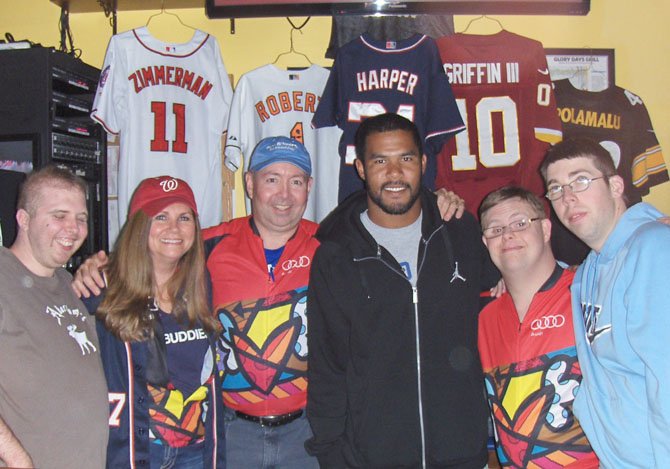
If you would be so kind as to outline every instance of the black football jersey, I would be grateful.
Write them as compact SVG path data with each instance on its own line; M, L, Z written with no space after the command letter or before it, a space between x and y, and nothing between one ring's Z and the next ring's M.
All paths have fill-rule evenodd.
M659 143L654 132L648 112L641 98L628 90L617 86L611 86L605 90L596 92L576 89L567 78L553 82L559 117L563 124L563 138L584 137L598 141L612 156L618 174L625 180L625 194L630 204L641 202L643 196L649 193L649 189L668 180L668 173ZM555 255L558 259L573 265L581 263L590 249L563 226L552 212L552 245Z

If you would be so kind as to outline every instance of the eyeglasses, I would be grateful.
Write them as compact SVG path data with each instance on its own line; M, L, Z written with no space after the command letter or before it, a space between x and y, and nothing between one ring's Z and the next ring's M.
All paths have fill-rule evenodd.
M560 199L563 195L566 187L569 188L571 193L578 193L587 190L592 182L599 179L605 179L610 176L603 176L592 178L584 176L578 176L576 179L569 183L564 185L553 185L549 186L545 195L546 198L552 201Z
M543 217L537 217L535 218L524 218L513 222L506 226L499 226L489 227L483 230L483 234L485 238L490 239L496 238L502 236L506 231L517 232L523 231L527 229L532 222L543 219Z

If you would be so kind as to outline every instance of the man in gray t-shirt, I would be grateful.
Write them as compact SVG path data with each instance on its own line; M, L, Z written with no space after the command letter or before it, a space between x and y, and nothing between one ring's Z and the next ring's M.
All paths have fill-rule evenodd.
M70 287L71 277L62 267L83 242L87 234L87 213L84 182L66 170L54 167L48 167L30 175L21 190L16 217L18 228L17 239L10 249L0 248L0 466L55 468L104 468L107 439L108 401L94 321Z

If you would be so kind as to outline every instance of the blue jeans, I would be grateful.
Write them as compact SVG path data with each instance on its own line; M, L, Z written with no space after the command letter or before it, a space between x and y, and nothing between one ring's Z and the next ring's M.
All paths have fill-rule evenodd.
M200 443L193 445L180 448L175 448L165 445L154 443L150 443L150 469L203 469L204 465L204 443Z
M304 447L305 441L313 436L305 414L288 424L276 427L265 427L257 423L238 418L233 410L225 409L226 455L227 468L236 469L260 469L264 468L289 469L319 469L317 459L308 455Z

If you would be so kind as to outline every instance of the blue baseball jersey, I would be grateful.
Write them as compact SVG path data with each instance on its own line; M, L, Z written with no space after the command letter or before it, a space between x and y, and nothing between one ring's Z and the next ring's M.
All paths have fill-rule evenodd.
M355 153L354 138L358 126L363 119L387 112L393 112L412 120L417 126L424 143L424 151L428 157L428 163L423 182L429 189L434 186L436 170L435 156L447 140L465 128L447 78L443 71L437 47L434 40L424 35L416 35L403 41L377 41L364 34L345 45L339 50L316 112L312 121L313 127L317 128L337 125L344 131L339 143L340 167L338 201L364 187L354 168Z

